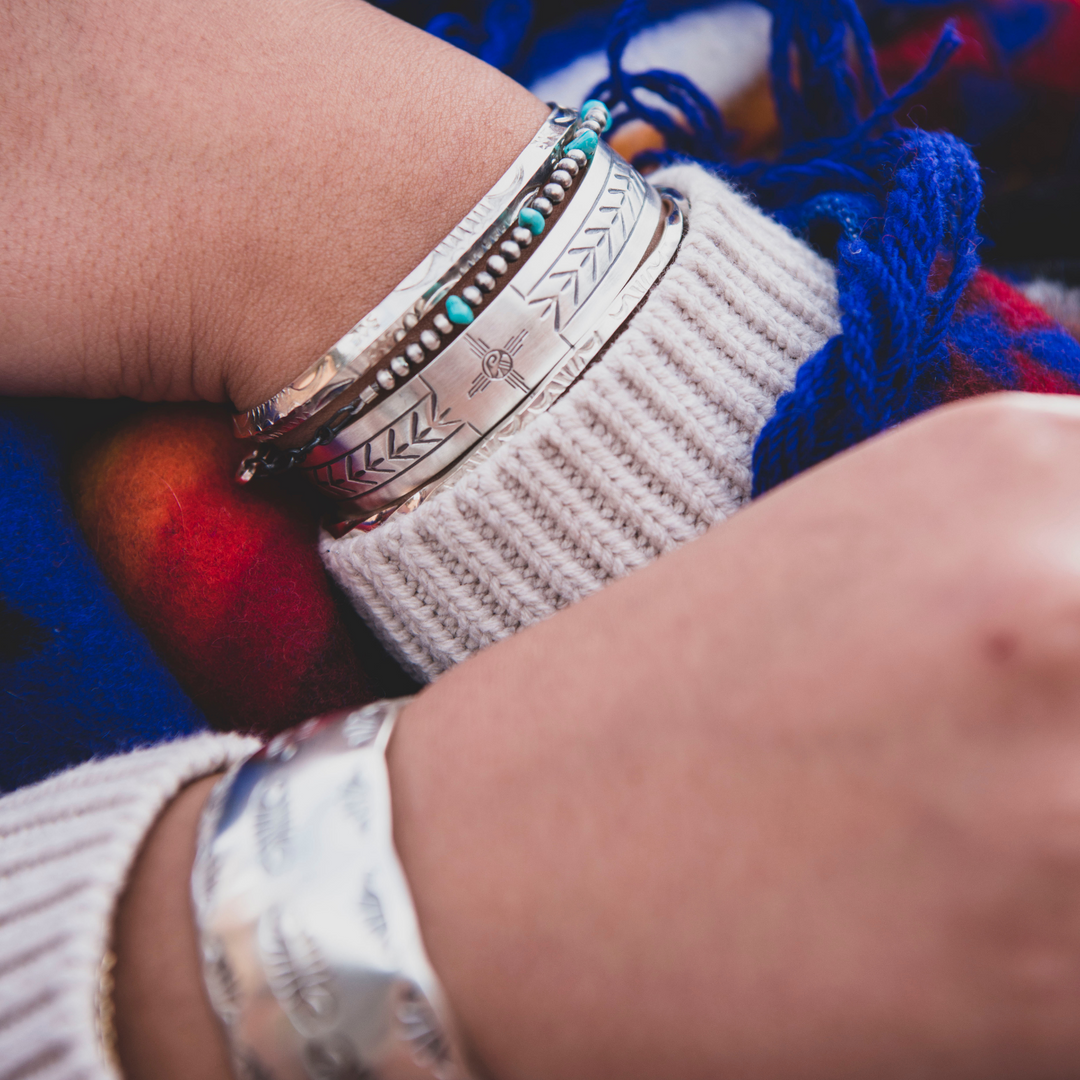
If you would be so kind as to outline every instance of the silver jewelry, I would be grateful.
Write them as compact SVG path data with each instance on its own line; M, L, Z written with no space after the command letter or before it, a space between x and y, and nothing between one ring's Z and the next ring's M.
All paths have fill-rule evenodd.
M237 1075L246 1080L466 1080L469 1071L444 995L425 953L408 886L393 845L389 784L384 755L396 718L408 698L318 718L279 736L219 782L204 811L191 884L208 993L227 1033Z
M689 207L688 200L678 191L665 187L658 190L664 204L665 219L660 240L643 262L631 281L597 323L592 333L544 378L522 405L491 431L462 459L448 471L396 507L378 512L359 522L348 521L348 528L358 528L362 531L375 527L395 512L410 512L443 487L454 483L477 468L501 446L547 410L569 389L590 365L603 347L643 300L676 253L684 230Z
M523 423L551 404L559 374L573 369L575 378L616 332L670 262L681 239L686 202L675 193L660 194L602 142L570 202L505 287L479 309L473 322L392 395L374 404L326 444L313 449L302 464L323 491L342 502L338 521L365 528L381 523L390 512L414 509L441 481L443 473L456 467L523 407ZM660 239L649 253L659 227Z
M564 128L549 150L543 166L438 285L379 336L316 403L327 410L289 445L263 445L243 460L237 478L244 482L258 473L301 466L339 505L338 520L325 523L337 536L352 527L373 528L393 512L409 512L448 480L470 469L470 459L549 407L611 339L673 258L682 236L686 203L676 192L659 193L597 137L611 125L605 104L587 102L585 119ZM317 411L314 397L260 437L274 440Z
M556 107L522 153L473 209L389 295L288 386L263 403L234 417L235 433L240 437L277 438L314 416L392 348L395 332L415 326L417 319L441 301L465 272L475 265L510 224L525 190L536 186L560 157L578 118L574 112Z

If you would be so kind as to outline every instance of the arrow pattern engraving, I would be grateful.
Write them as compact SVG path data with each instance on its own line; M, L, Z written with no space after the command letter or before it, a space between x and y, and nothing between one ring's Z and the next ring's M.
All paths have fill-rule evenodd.
M432 391L428 396L385 428L369 441L362 444L342 458L314 470L316 480L339 496L351 497L374 490L396 477L432 453L460 431L465 422L447 417L451 409L439 411L436 393Z
M530 306L540 306L539 318L553 315L555 331L560 330L575 313L613 262L629 238L646 197L645 181L634 171L622 165L613 165L607 184L567 249L535 286L529 299Z

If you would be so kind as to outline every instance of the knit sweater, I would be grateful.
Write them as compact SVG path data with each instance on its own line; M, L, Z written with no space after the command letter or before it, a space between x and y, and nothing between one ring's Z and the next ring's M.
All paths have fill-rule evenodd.
M680 189L690 200L689 227L676 260L623 332L603 356L551 409L454 486L438 492L411 514L397 514L373 532L324 539L322 549L329 570L391 652L420 679L427 681L471 654L630 573L730 515L750 497L752 444L801 364L839 330L833 267L726 185L696 166L666 169L651 180Z
M98 995L116 904L144 836L169 800L190 780L221 770L256 749L259 741L234 735L202 735L85 764L0 798L0 1080L116 1080L119 1075L100 1037Z
M749 497L752 442L800 366L838 327L832 267L725 185L696 168L681 167L655 179L681 189L691 200L690 224L677 259L613 346L555 406L458 484L369 534L324 541L323 553L330 569L391 648L424 679L645 564L731 514ZM225 767L258 745L241 737L204 735L86 764L0 799L0 1080L117 1080L97 1030L99 985L116 905L140 844L167 801L187 782Z

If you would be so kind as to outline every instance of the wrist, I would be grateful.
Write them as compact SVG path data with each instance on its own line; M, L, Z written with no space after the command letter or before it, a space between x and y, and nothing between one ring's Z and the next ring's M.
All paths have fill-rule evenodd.
M195 1075L204 1080L232 1080L226 1043L220 1026L212 1012L204 986L192 914L190 882L199 816L220 773L190 783L171 803L148 836L118 909L115 936L117 959L114 984L115 1023L118 1052L125 1080L178 1080Z
M549 109L517 84L478 60L376 10L350 4L346 18L352 28L337 31L353 40L337 71L324 77L324 85L308 91L315 100L313 120L293 110L290 120L294 133L285 149L292 166L279 172L273 221L255 206L254 243L221 311L218 351L223 360L223 393L241 410L263 401L292 380L396 286L473 207L536 133ZM379 71L354 46L377 32L380 36ZM220 292L220 273L214 260L206 260L206 296L209 301ZM338 83L358 88L343 100ZM372 116L372 97L381 105Z

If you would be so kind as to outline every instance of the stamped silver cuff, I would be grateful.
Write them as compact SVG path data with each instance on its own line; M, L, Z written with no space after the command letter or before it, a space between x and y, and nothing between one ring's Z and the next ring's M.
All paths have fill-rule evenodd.
M566 389L621 326L673 258L682 235L687 202L674 191L658 192L631 166L602 142L570 205L536 251L477 318L416 375L337 434L333 440L312 450L302 465L323 492L342 502L338 513L360 520L360 527L372 527L394 510L409 508L445 481L448 473L474 464L472 456L545 410Z
M204 812L191 884L209 997L228 1034L237 1075L248 1080L464 1080L469 1074L441 987L426 955L409 889L393 845L390 796L385 751L396 717L408 698L315 719L272 740L265 749L232 770L217 786Z

